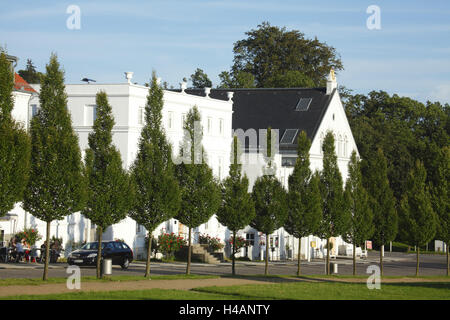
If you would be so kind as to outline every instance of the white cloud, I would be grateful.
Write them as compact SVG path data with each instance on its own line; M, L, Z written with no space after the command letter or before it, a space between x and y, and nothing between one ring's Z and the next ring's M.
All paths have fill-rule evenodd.
M438 101L442 103L450 103L450 83L443 83L445 84L438 85L431 93L428 99L432 101Z

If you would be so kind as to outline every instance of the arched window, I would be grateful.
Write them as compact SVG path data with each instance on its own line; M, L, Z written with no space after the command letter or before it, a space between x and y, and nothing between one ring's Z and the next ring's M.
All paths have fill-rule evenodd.
M320 136L320 154L323 154L323 148L324 136L323 131Z
M333 133L334 139L334 148L336 150L334 150L336 154L338 151L338 141L339 143L338 137L336 133Z
M341 135L339 135L338 140L338 146L337 150L338 148L337 152L338 156L343 156L342 149L343 140Z
M348 157L348 139L346 135L344 138L344 157Z

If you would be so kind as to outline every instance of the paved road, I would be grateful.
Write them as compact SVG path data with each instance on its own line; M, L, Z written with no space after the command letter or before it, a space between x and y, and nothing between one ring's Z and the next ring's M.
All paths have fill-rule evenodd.
M415 275L416 259L415 254L393 253L386 253L384 259L384 274L391 276L402 276ZM0 264L0 278L41 278L43 269L42 265L34 266L22 264L17 265L11 264ZM446 256L442 255L421 255L420 272L421 275L446 275ZM231 274L231 263L222 263L218 265L213 265L197 263L192 263L191 270L192 274L218 275ZM152 263L151 268L151 273L157 275L162 275L181 274L185 273L185 264L181 263ZM292 275L296 273L297 267L296 262L288 261L283 262L271 262L269 266L269 273L274 274ZM237 262L236 269L238 274L245 275L260 274L264 273L264 262ZM322 260L308 262L302 262L302 273L307 275L310 274L325 274L325 266ZM131 263L129 270L123 270L118 266L113 266L113 275L143 275L145 269L145 265L141 263ZM366 274L367 267L374 264L378 266L379 252L370 252L367 259L358 261L357 266L357 272L361 275ZM67 264L52 264L49 273L49 277L63 277L67 276L66 271ZM339 274L352 274L352 260L348 259L337 259ZM95 276L95 267L81 267L82 276Z

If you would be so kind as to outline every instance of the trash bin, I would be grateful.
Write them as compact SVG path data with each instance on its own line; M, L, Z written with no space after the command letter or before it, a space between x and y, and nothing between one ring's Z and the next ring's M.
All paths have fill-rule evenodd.
M103 262L103 275L111 275L112 273L112 259L104 259Z
M332 275L333 274L338 274L338 264L336 263L330 263L330 267Z

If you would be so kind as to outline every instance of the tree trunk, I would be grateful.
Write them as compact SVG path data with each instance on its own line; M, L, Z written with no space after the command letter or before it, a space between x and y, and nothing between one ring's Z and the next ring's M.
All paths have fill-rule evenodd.
M450 271L449 256L449 243L446 244L447 250L446 249L447 255L447 276L450 276Z
M47 281L48 275L48 269L50 257L50 226L51 222L49 221L47 221L46 236L46 248L44 270L43 277L43 281Z
M327 238L327 249L326 266L326 274L329 275L330 275L330 249L329 238Z
M151 248L152 244L153 236L151 231L149 231L149 239L147 251L147 258L146 267L145 276L146 278L150 276L150 271L151 253Z
M102 238L103 228L100 226L97 227L98 236L98 240L97 259L97 267L96 274L98 279L100 279L102 276L101 264L102 250Z
M381 245L380 248L380 275L383 276L383 249L384 245Z
M357 244L353 243L353 275L356 275L356 245Z
M418 245L416 248L417 248L416 251L416 277L419 276L419 253L420 249Z
M235 275L235 251L236 235L236 231L233 231L233 235L232 252L232 275Z
M186 274L188 275L190 274L191 260L191 250L192 252L191 243L191 227L189 227L188 244L188 259L187 263Z
M298 257L298 263L297 276L300 276L301 272L301 236L299 239Z
M266 234L266 249L265 266L265 274L267 277L268 273L268 267L269 251L269 234Z

